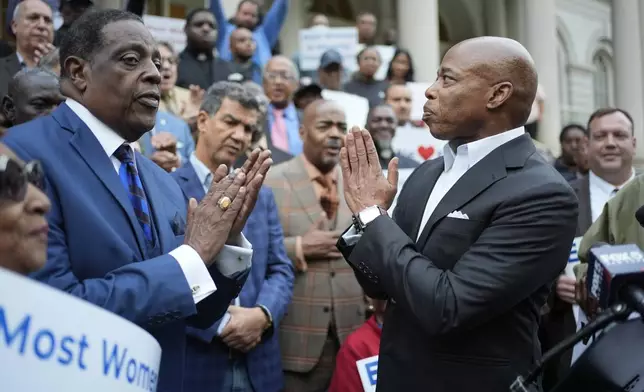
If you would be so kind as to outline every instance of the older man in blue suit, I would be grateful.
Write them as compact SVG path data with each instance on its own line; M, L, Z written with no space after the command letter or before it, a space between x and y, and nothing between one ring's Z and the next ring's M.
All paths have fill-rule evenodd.
M157 392L181 392L183 388L186 327L206 328L221 317L239 292L248 275L252 253L251 246L241 233L271 162L269 154L256 152L252 163L230 176L226 167L219 167L213 176L213 184L200 204L191 199L188 209L180 189L170 176L146 158L134 152L130 145L153 127L159 102L160 58L155 41L139 17L125 11L110 9L85 14L71 26L60 47L61 65L61 90L68 100L49 115L10 129L3 142L24 160L40 160L45 169L47 190L52 205L49 216L47 263L34 278L109 310L146 329L157 339L163 351Z
M243 232L253 246L253 268L239 296L230 307L224 318L204 330L189 329L184 390L195 392L235 392L239 391L278 392L284 388L280 352L277 336L273 332L284 315L291 298L294 278L294 272L283 243L283 234L273 194L269 188L262 187L256 205L247 222ZM220 82L213 85L206 94L197 121L199 136L196 150L185 165L172 174L187 198L202 199L208 189L212 170L221 165L231 165L249 146L253 132L260 118L259 103L255 96L245 87L230 82Z

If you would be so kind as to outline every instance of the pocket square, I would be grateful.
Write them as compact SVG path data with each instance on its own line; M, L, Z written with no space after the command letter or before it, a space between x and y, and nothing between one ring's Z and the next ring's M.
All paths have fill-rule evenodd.
M171 227L174 234L176 236L184 235L185 233L185 222L181 216L177 213L176 213L171 223Z
M460 219L469 220L469 218L467 214L460 212L462 211L455 210L447 215L447 217L451 218Z

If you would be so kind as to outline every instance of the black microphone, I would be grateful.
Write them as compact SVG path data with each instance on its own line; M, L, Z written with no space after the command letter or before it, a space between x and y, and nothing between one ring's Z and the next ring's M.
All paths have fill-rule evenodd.
M623 301L643 316L644 314L644 267L644 254L637 245L632 244L620 245L611 245L597 244L600 246L592 247L589 252L589 264L587 280L588 294L597 299L600 307L604 309L619 301Z

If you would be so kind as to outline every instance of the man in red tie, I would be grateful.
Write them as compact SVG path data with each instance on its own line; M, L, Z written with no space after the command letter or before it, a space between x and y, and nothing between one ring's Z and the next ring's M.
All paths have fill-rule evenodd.
M299 121L297 111L292 99L294 93L298 86L299 75L297 69L291 60L284 56L274 56L266 65L263 77L263 88L270 101L268 113L269 117L269 128L267 133L267 141L269 146L279 149L292 155L299 155L302 151L302 142L299 136Z

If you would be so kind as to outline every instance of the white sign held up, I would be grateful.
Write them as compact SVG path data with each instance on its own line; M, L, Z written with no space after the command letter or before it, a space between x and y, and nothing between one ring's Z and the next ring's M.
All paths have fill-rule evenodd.
M378 360L378 355L356 361L356 366L357 366L361 381L365 392L375 392L377 382Z
M114 314L66 293L0 268L0 352L3 360L0 370L3 391L21 391L112 392L156 392L161 356L161 348L157 341L145 330Z
M334 49L338 51L343 59L343 66L350 69L352 63L355 64L355 57L357 53L358 39L357 29L354 27L336 27L332 28L322 27L316 27L308 29L303 29L299 31L300 68L304 71L308 71L317 70L320 64L320 60L323 53L330 49Z

